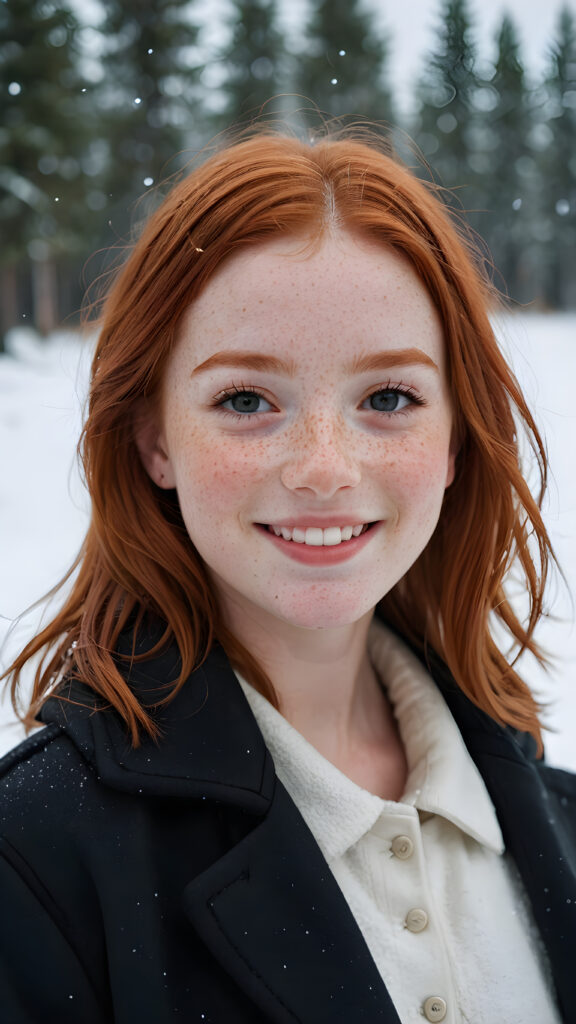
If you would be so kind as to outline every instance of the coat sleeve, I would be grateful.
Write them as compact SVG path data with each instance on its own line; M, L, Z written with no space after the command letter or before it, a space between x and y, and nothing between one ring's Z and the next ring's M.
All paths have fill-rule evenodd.
M42 882L19 869L17 853L6 840L0 840L0 1003L2 1020L14 1024L36 1024L56 1021L61 1024L106 1024L107 1017L99 1003L87 973L65 936L55 908L51 908L49 894L43 891Z

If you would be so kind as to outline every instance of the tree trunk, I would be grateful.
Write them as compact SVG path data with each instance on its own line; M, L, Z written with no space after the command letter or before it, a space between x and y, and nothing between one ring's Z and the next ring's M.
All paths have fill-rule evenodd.
M52 259L32 261L32 276L34 323L36 328L41 335L45 336L55 329L58 325L57 277L55 264Z
M14 265L5 267L0 270L0 352L5 351L4 338L8 330L18 324L18 277L17 268Z

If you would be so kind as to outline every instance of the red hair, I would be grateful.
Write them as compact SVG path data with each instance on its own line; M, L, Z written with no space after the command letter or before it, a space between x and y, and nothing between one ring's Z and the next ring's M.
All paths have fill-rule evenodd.
M447 489L438 527L421 556L380 604L384 618L422 652L429 645L445 662L467 697L498 721L531 732L541 744L537 703L513 666L525 649L543 661L532 635L543 608L543 591L552 550L539 512L546 479L546 459L542 441L519 387L499 349L487 315L495 297L480 268L482 262L431 186L421 181L377 144L345 136L309 144L265 131L218 152L173 189L146 226L106 297L93 367L88 414L80 446L93 512L72 590L61 611L25 649L10 668L14 701L22 668L31 656L43 652L26 721L29 725L65 666L123 716L135 744L142 729L155 734L155 724L124 681L113 655L121 631L150 613L166 624L162 644L175 638L183 660L180 678L170 682L167 701L217 640L224 646L233 664L273 701L273 687L260 667L227 628L204 566L184 528L175 494L155 487L140 461L133 434L143 399L156 400L182 315L225 259L278 234L318 236L335 215L342 228L391 247L408 258L431 295L443 323L451 391L460 446L454 483ZM514 562L523 572L530 604L526 623L520 622L505 594L504 582ZM518 427L525 429L535 454L542 487L536 499L531 494L520 465ZM492 638L494 619L508 632L517 656L511 664Z

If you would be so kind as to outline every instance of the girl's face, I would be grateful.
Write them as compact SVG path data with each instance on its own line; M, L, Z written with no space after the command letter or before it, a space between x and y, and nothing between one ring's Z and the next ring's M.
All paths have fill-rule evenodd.
M407 260L390 249L342 233L329 235L313 253L299 252L305 240L281 238L234 257L226 263L187 312L164 381L161 422L142 430L139 445L145 466L158 485L176 489L190 539L204 561L226 611L240 633L242 619L271 624L270 615L294 626L313 628L343 625L358 621L400 580L425 547L437 524L445 489L453 479L452 421L441 326L430 297Z

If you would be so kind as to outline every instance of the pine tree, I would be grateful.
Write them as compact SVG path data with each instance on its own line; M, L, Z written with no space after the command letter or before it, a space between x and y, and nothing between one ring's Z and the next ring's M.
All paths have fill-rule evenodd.
M278 8L276 0L236 0L229 25L230 31L229 43L218 53L218 60L224 71L224 78L220 86L221 105L218 117L213 120L216 128L232 128L251 121L261 114L271 114L283 110L283 102L279 95L288 90L287 72L287 56L283 34L278 24Z
M558 22L557 35L550 54L549 69L545 84L545 90L543 146L541 156L543 222L542 227L544 258L545 301L554 308L576 308L576 277L574 271L576 244L576 23L573 13L566 7L561 10Z
M294 88L296 92L317 106L322 113L336 117L343 123L350 121L367 120L389 124L393 121L392 98L386 83L387 43L376 27L374 13L367 10L360 0L318 0L306 30L307 47L296 64Z
M202 69L195 48L199 29L191 21L191 0L107 0L105 5L106 17L100 28L105 44L103 59L105 76L98 89L103 118L101 129L109 151L108 170L104 187L112 202L112 224L115 234L123 234L128 226L134 201L142 197L146 189L178 171L185 158L179 159L178 153L198 143L202 130L198 92L198 81ZM148 212L146 203L139 208L143 218Z
M459 188L458 197L465 209L470 210L478 205L477 174L473 168L471 159L478 150L476 96L479 84L476 72L476 51L468 0L443 0L435 50L429 58L429 65L418 87L419 110L412 131L414 138L432 168L435 176L446 188Z
M22 317L21 304L33 312L26 322L33 322L42 333L51 330L65 311L58 308L58 262L66 261L85 250L85 237L90 234L90 217L84 203L85 183L82 175L89 139L89 90L80 73L78 63L78 22L66 5L42 0L5 0L0 5L0 88L5 104L0 144L0 218L3 228L3 244L0 250L3 319L2 332Z
M530 228L537 214L536 208L538 191L536 166L530 142L533 113L530 93L520 55L520 40L514 23L508 15L504 15L497 37L497 54L493 76L485 81L477 96L479 151L473 155L473 166L480 176L478 188L484 195L483 212L479 220L479 230L487 241L500 276L500 283L515 300L527 302L534 299L536 290L538 246Z

